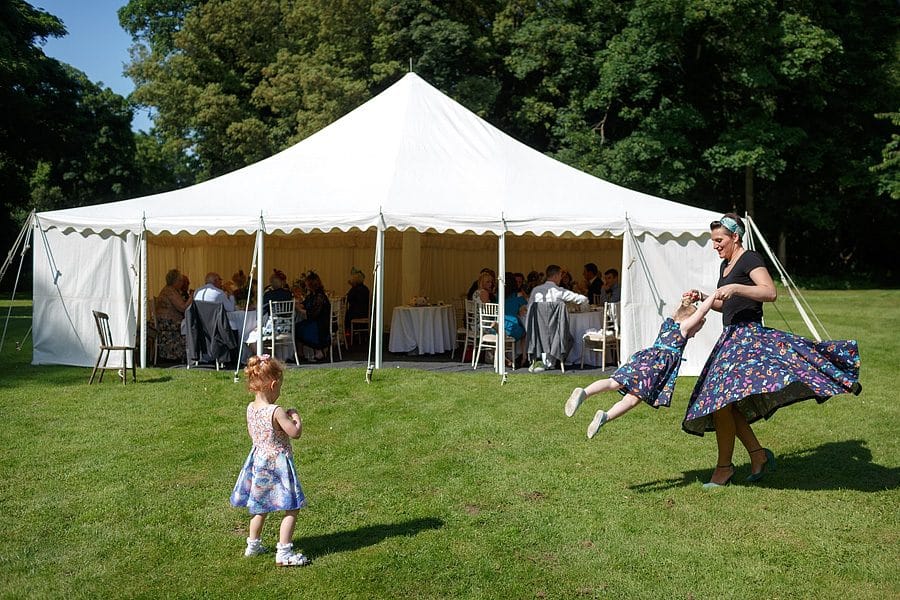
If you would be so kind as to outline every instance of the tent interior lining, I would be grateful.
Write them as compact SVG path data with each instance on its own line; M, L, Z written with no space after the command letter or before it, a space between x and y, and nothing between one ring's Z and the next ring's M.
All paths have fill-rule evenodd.
M389 330L392 307L410 302L411 297L423 295L434 301L448 302L464 294L483 267L496 269L499 238L493 234L417 232L389 229L385 232L384 287L385 330ZM326 289L340 295L346 293L351 266L366 273L366 283L371 289L375 250L375 229L365 230L264 235L264 280L276 268L286 273L290 282L309 270L315 270L322 279ZM170 268L177 268L189 276L193 290L200 287L207 272L216 271L226 280L241 268L249 276L255 237L249 234L180 234L147 234L148 296L156 296L165 284L165 275ZM603 271L611 267L622 270L622 239L585 235L578 237L563 236L509 235L505 238L507 270L527 273L532 270L543 271L549 263L559 264L569 269L574 279L580 280L584 263L593 262Z

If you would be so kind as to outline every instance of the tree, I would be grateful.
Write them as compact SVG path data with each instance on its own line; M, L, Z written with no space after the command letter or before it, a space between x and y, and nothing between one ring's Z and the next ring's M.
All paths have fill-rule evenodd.
M898 21L892 1L794 0L577 0L545 2L534 0L337 0L131 0L119 16L136 41L130 73L138 85L135 100L157 111L158 138L164 147L200 164L202 178L216 176L283 149L327 125L401 77L410 68L478 114L537 149L618 184L716 210L751 210L765 232L777 235L796 273L813 273L825 267L861 272L886 268L888 279L897 275L881 238L858 235L897 211L880 192L895 176L889 123L874 116L894 111L900 102L896 56Z
M5 249L10 246L21 223L17 224L12 220L12 211L23 209L27 203L31 173L42 156L52 151L55 134L55 122L65 114L70 106L71 85L61 64L45 56L37 44L49 37L58 37L66 33L59 19L20 0L11 0L0 5L0 105L3 109L0 113L0 189L4 191L0 213L0 241Z
M113 201L125 198L135 189L137 180L134 162L135 150L135 138L131 130L132 108L124 98L88 80L84 73L65 64L63 68L72 86L70 90L72 104L66 118L55 123L56 135L53 151L44 153L31 177L30 203L25 207L25 212L35 209L39 211Z

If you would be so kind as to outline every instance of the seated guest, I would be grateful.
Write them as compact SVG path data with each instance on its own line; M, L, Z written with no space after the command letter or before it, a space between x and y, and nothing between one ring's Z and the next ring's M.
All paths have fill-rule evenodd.
M527 299L527 294L525 291L526 278L525 280L525 274L518 272L512 274L519 294L520 295Z
M233 274L231 280L233 284L233 293L236 303L245 304L248 299L248 285L249 281L242 269Z
M351 286L346 295L347 306L345 320L345 327L346 331L350 332L350 323L352 319L363 318L369 318L369 312L370 290L364 283L365 274L353 267L348 284Z
M314 350L313 357L314 361L322 360L325 356L323 350L330 346L331 306L320 278L315 272L308 272L306 279L306 285L307 293L300 310L304 320L298 325L298 342Z
M603 301L606 302L616 303L620 302L621 290L618 270L611 268L604 272L603 278L604 282L603 289L601 296Z
M546 272L546 281L533 289L529 298L529 303L536 302L570 302L578 304L588 304L588 299L584 296L563 288L559 285L562 275L562 269L557 265L548 265Z
M181 282L178 288L177 288L181 295L182 299L186 301L193 298L193 291L190 287L190 280L186 274L182 273L181 276Z
M533 289L529 298L529 304L537 302L549 302L575 303L581 305L588 305L587 297L561 287L559 283L562 275L562 269L557 265L549 265L546 270L546 281ZM539 362L536 358L529 370L549 368L554 368L556 360L545 354Z
M480 289L481 285L482 278L485 274L489 274L493 280L496 278L495 272L489 268L483 268L480 272L478 278L473 282L468 291L465 297L470 300L475 299L474 294ZM496 296L494 295L492 300L487 300L491 302L496 302Z
M291 291L286 285L286 275L278 269L274 269L272 274L269 279L269 284L265 289L263 297L263 303L267 306L270 301L281 301L292 300L294 296Z
M205 285L197 290L194 295L194 299L199 301L220 303L224 305L226 311L232 311L236 310L234 298L227 296L222 288L223 282L221 276L217 273L211 272L206 275Z
M595 263L589 263L584 266L583 275L586 286L587 296L590 302L593 303L596 296L601 296L602 292L603 282L599 275L599 269Z
M468 297L478 303L496 303L497 299L495 289L495 278L492 271L488 270L483 270L476 281L477 285L477 289Z
M272 274L269 279L269 283L266 287L263 296L263 306L261 312L263 318L267 317L269 313L269 305L270 301L274 302L291 300L295 298L290 289L286 288L285 274L278 269L274 269Z
M159 293L156 302L157 330L157 344L159 358L168 361L185 362L185 342L184 337L181 333L181 324L191 299L183 300L181 293L182 274L176 269L171 269L165 276L166 284Z
M513 273L507 273L506 279L508 283L505 288L505 299L504 303L505 319L505 331L506 335L516 340L514 355L524 355L524 340L526 331L523 324L527 309L527 301L521 293L521 290Z
M573 278L571 274L567 269L563 268L560 277L559 286L565 288L563 289L572 290L573 288Z
M545 279L544 274L536 271L530 271L526 279L526 283L523 291L529 296L534 288L544 283Z

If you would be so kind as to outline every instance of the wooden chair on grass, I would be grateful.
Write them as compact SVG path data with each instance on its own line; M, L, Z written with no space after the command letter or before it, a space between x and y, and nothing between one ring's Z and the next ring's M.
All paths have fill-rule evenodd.
M135 346L121 345L114 344L109 323L109 316L105 313L97 311L92 311L100 340L100 347L98 356L89 381L89 385L93 383L96 372L101 371L97 383L102 383L104 371L109 370L119 370L123 385L127 385L127 361L129 352L131 356L131 369L134 383L136 380L136 367L134 361ZM110 353L122 351L122 366L108 366Z

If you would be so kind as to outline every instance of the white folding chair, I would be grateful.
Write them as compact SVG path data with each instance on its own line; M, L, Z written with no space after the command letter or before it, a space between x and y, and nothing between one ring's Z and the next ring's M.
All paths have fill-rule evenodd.
M369 333L370 321L369 317L360 317L358 318L354 318L350 320L350 345L353 345L356 337L359 335L364 342Z
M343 307L345 300L343 297L330 298L331 305L330 324L330 336L331 338L329 352L330 362L334 363L334 348L337 347L339 360L342 360L341 345L344 312Z
M285 346L289 345L293 351L295 364L299 364L295 333L295 303L293 299L283 301L269 301L269 321L263 329L263 340L269 342L272 356L277 356L276 349L279 345Z
M614 351L617 365L619 361L619 303L604 303L603 312L602 326L600 331L585 333L583 337L583 348L581 360L581 369L584 364L584 356L587 350L601 353L601 368L604 369L607 361L607 351Z
M346 296L338 298L340 304L339 308L338 327L338 339L345 349L349 350L348 339L346 328L346 320L348 305Z
M499 338L498 331L500 326L499 319L499 303L480 303L478 307L477 350L472 362L473 369L477 369L478 363L482 349L493 349L495 366L500 358L498 347ZM509 336L505 336L505 348L510 351L511 360L515 365L515 340Z
M464 352L468 331L466 320L466 310L464 298L460 297L452 301L456 331L454 344L451 350L451 361L454 357L456 348L460 343L464 343L463 352Z
M461 353L461 362L464 362L466 350L471 343L472 348L473 358L476 349L478 320L477 305L475 301L468 299L464 299L464 307L465 331L463 337L463 347ZM460 335L458 330L458 337Z

